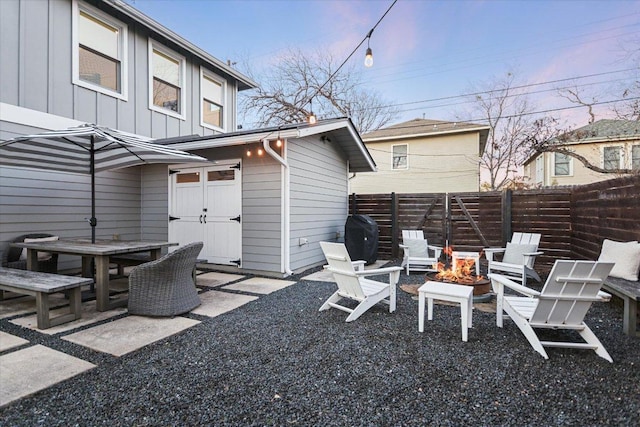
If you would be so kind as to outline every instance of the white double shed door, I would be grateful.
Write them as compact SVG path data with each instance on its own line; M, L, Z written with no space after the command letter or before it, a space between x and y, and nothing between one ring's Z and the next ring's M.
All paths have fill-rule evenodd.
M241 266L241 246L242 234L241 217L242 195L240 160L230 160L210 166L187 168L172 168L170 176L170 197L169 240L183 245L193 242L202 241L204 245L199 257L210 263Z

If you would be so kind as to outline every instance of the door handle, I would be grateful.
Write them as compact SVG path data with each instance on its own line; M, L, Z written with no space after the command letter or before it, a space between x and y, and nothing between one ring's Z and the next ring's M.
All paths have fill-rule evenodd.
M233 221L237 221L239 224L241 221L241 217L239 214L238 216L233 218L229 218L229 220Z
M203 221L203 215L200 215L199 220L199 221L202 225Z
M205 225L207 223L206 218L206 213L203 218L204 220Z

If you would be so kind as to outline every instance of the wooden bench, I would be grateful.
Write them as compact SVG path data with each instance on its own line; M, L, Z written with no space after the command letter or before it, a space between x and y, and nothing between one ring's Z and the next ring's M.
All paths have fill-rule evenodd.
M81 318L81 286L93 284L92 279L15 269L0 268L0 290L9 291L21 294L36 296L37 324L37 329L44 329ZM52 318L50 317L49 294L63 291L69 291L69 312Z
M148 252L143 252L141 253L133 253L120 255L110 256L110 263L117 264L117 272L118 276L124 276L124 266L137 266L144 263L152 261ZM196 267L194 265L193 276L194 283L196 283ZM196 263L205 263L208 261L205 259L197 259Z
M633 336L640 336L637 331L638 298L640 295L640 282L611 277L607 277L602 286L603 289L622 299L624 304L623 325L623 333Z

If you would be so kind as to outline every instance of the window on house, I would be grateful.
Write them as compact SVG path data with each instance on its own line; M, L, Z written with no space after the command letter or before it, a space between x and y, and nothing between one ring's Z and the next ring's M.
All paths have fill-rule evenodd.
M151 74L150 79L151 86L150 91L151 98L150 105L150 109L183 118L184 100L184 88L185 62L184 58L163 47L150 42L150 70Z
M571 158L569 155L562 153L554 153L554 176L567 176L571 174Z
M606 170L613 170L621 168L621 146L613 146L611 147L603 147L603 168Z
M392 145L392 169L396 170L401 169L408 169L408 147L407 143L402 145Z
M206 127L214 127L220 129L222 129L224 125L223 121L224 87L222 82L217 80L210 76L203 73L201 80L202 112L202 125Z
M540 156L536 158L535 165L535 171L536 173L535 178L535 182L538 184L543 184L544 182L544 157L545 156L541 155Z
M74 2L74 11L73 40L74 46L73 69L73 83L85 87L120 98L126 99L126 47L127 29L124 24L101 12L78 2Z
M640 170L640 145L636 145L632 146L632 166L631 164L632 169L636 170Z

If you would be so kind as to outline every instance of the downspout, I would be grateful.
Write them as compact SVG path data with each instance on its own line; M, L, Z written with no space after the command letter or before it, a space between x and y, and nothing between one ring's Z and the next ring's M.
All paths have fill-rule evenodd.
M272 149L267 139L262 140L264 151L281 164L284 172L282 186L282 198L283 202L282 211L282 240L284 244L282 248L282 262L281 267L287 275L293 275L290 264L290 193L289 189L290 185L290 172L289 165L286 159L287 141L285 138L283 148L284 158Z

